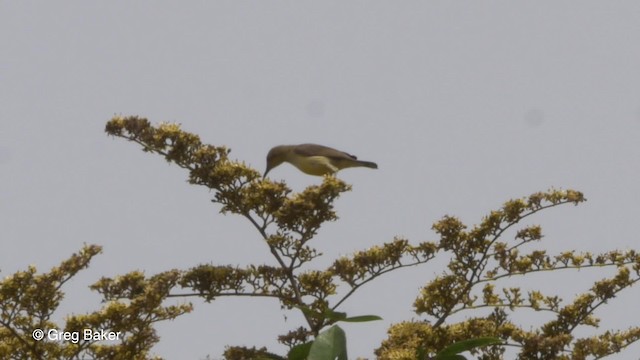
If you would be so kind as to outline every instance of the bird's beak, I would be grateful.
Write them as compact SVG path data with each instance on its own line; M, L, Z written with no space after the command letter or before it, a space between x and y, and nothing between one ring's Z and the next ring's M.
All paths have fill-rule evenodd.
M263 179L266 178L267 173L271 170L271 168L267 168L264 173L263 175Z

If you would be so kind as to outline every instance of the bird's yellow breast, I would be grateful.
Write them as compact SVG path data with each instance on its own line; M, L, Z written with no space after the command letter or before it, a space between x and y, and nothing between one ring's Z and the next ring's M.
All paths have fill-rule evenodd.
M294 156L289 159L289 162L295 166L300 170L305 173L311 175L320 176L334 173L339 170L339 169L332 164L329 159L323 156L312 156L306 157L298 156Z

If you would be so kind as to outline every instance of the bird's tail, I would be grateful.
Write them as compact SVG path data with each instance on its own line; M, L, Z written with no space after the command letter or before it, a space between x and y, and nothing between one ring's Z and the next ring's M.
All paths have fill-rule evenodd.
M368 168L377 169L378 167L378 165L376 163L367 161L362 161L358 160L358 162L359 166L368 167Z

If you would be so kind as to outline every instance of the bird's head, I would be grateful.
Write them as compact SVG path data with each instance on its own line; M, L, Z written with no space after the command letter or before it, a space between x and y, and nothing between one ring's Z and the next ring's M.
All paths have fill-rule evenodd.
M264 178L270 170L278 166L283 163L286 159L287 151L287 146L276 146L270 150L267 156L267 166L265 171L263 177Z

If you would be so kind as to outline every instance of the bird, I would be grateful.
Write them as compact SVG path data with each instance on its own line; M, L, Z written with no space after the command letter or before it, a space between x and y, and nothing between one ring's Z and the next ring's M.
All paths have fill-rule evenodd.
M268 153L267 158L267 166L263 178L274 168L285 162L292 164L304 173L311 175L320 176L329 174L333 174L342 169L352 167L366 167L374 169L378 168L377 164L373 162L358 160L356 156L326 146L314 144L302 144L298 145L281 145L273 147Z

